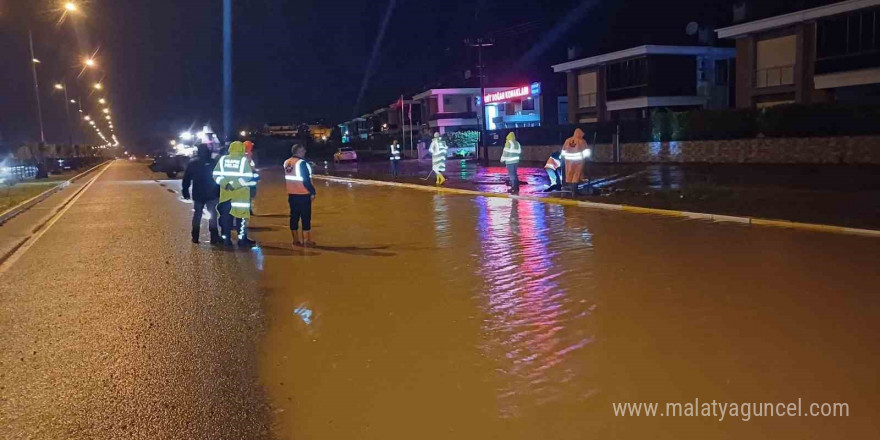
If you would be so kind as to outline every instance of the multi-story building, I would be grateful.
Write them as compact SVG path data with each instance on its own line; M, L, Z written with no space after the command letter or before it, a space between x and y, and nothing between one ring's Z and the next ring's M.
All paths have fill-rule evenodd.
M294 137L298 132L296 124L280 123L269 123L264 126L263 132L267 135L273 136Z
M441 89L431 89L415 95L412 99L420 104L422 126L430 131L443 133L470 130L479 130L479 123L478 116L480 105L479 100L480 88L445 88ZM507 91L512 87L493 87L485 89L487 94Z
M731 90L730 79L735 49L701 46L673 46L647 45L571 61L553 66L555 73L563 72L567 74L568 122L573 124L614 120L626 120L647 118L651 108L689 109L694 108L727 108L731 103Z
M411 100L399 100L386 107L383 107L373 112L374 126L374 132L390 134L398 134L402 131L406 131L408 136L410 131L414 131L418 132L421 125L421 108L418 102Z
M736 106L740 108L756 107L761 108L785 103L860 102L880 103L880 4L880 0L849 0L828 5L739 24L717 30L719 38L736 39Z

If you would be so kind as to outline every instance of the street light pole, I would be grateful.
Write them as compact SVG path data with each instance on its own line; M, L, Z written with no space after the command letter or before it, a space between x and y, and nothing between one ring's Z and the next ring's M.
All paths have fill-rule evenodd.
M488 47L493 46L492 38L486 39L479 37L472 41L468 40L470 46L477 48L478 54L478 71L480 83L480 114L478 118L480 125L480 140L479 144L482 151L480 155L484 164L488 164L489 157L488 150L488 146L485 129L486 123L485 100L485 78L482 54L483 47Z
M37 75L36 70L36 65L38 62L35 56L33 43L32 32L29 28L29 42L30 52L32 60L31 61L33 77L34 87L37 104L38 117L41 143L45 145L45 140L42 116L41 105Z
M477 38L478 50L478 55L480 83L480 118L478 119L480 122L480 144L483 151L482 157L484 164L488 164L488 146L486 140L486 134L485 129L486 125L485 96L485 76L483 70L483 64L482 53L483 43L482 38Z
M60 83L61 88L64 94L64 105L66 114L67 122L67 127L68 141L70 146L73 146L72 137L71 120L70 115L70 111L69 106L70 102L67 89L66 81Z

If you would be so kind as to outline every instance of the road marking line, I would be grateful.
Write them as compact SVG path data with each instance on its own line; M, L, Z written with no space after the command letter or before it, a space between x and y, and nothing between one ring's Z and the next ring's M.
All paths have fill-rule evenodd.
M86 184L63 203L61 209L42 225L38 232L26 238L24 242L5 258L0 265L0 277L19 260L19 258L23 255L61 218L90 187L95 182L112 166L113 162L111 162L99 172Z
M51 196L60 191L81 178L107 163L106 161L78 174L65 181L60 182L56 185L39 194L8 209L0 214L0 226L1 226L15 217L27 211Z
M441 192L488 197L507 198L521 200L527 200L561 205L613 210L621 210L638 214L647 214L710 220L717 222L728 222L820 232L880 237L880 230L864 229L830 225L787 221L704 213L648 208L629 205L620 205L551 197L522 196L445 187L435 187L407 183L340 177L324 175L313 175L313 179L359 184L401 187L433 192Z

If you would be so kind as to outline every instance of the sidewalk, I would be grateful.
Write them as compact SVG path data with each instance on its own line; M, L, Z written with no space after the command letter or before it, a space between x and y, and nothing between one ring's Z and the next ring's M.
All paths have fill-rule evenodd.
M61 209L69 198L86 185L95 171L100 171L94 167L91 172L85 174L78 180L63 188L21 213L16 215L1 225L0 229L3 233L0 237L0 265L43 226L56 213ZM32 197L65 182L87 170L83 169L75 171L54 175L49 178L38 181L31 181L33 186L41 188L39 192L30 196ZM2 210L9 209L16 205L12 205Z
M0 213L12 208L20 203L40 194L64 182L78 174L81 170L71 171L52 175L48 178L22 181L12 186L4 185L0 186Z
M592 180L600 182L591 189L581 186L592 195L579 195L577 199L595 202L716 214L786 220L880 230L880 167L840 165L676 164L589 164L586 173ZM483 168L473 161L448 160L446 186L501 194L507 191L506 169L499 164ZM388 162L372 162L336 164L317 163L316 173L345 177L379 180L392 180ZM522 195L546 196L543 190L550 184L542 163L522 163L519 170ZM430 171L430 161L405 160L401 164L401 175L395 181L432 186L435 178L423 179ZM561 193L550 193L557 198Z

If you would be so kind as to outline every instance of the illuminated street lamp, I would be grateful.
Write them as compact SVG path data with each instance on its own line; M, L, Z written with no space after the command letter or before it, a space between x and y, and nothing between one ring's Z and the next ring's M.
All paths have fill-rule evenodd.
M106 104L106 100L104 98L100 98L99 101L100 104Z
M86 58L84 61L85 66L89 67L93 67L96 66L96 62L91 58Z
M174 139L170 140L170 145L172 146L176 146L177 143L176 140L172 140Z
M105 108L101 111L104 112L102 113L109 114L109 109Z
M243 130L244 131L240 131L240 133L239 133L241 137L245 137L247 134L247 132Z
M69 102L75 105L76 101L72 99L69 99L66 86L66 83L57 83L53 86L57 90L61 90L64 92L65 106L65 110L67 122L67 130L69 146L73 144L72 139L72 130L71 125L70 112L69 108L65 103Z
M185 141L187 141L192 140L193 136L193 135L191 132L187 131L180 133L180 138Z
M32 60L33 63L38 64L36 63L40 63L42 62L38 59L34 58Z
M102 90L103 89L103 85L100 83L95 83L94 86L94 88L98 90Z
M83 118L84 120L88 121L92 120L91 119L89 115L85 115Z
M77 5L73 2L66 2L64 6L65 10L71 12L76 12L78 9Z

